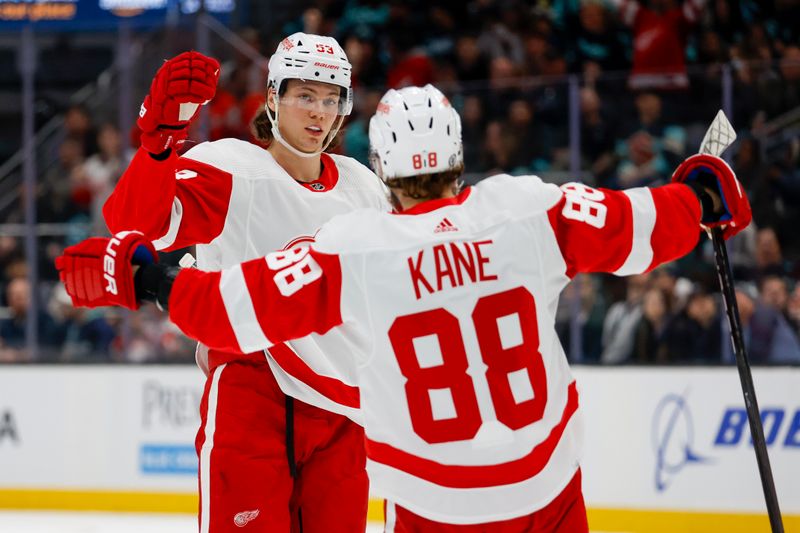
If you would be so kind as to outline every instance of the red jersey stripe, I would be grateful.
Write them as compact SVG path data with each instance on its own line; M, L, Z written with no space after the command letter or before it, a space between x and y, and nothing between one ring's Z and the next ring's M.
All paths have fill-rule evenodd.
M535 447L526 455L519 459L496 465L474 466L446 465L432 460L419 457L386 444L367 439L367 455L370 460L386 465L438 485L453 488L471 488L492 487L522 482L535 476L545 467L559 442L567 424L578 407L578 394L574 380L568 387L567 401L561 420L551 431L547 438Z
M356 409L360 409L360 395L358 387L352 386L334 378L318 374L301 359L288 345L280 343L271 347L267 350L277 364L289 375L307 385L330 400L343 406Z

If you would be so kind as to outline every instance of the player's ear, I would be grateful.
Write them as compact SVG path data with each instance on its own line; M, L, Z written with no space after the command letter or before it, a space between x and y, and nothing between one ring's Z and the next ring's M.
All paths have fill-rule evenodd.
M268 107L270 111L275 112L275 101L274 97L275 93L275 89L273 87L269 87L267 91L266 104Z

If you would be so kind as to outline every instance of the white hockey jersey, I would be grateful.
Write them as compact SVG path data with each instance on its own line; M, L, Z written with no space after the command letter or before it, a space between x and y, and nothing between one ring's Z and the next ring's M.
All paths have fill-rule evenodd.
M690 251L699 239L700 206L692 190L682 184L620 192L591 189L580 184L548 185L533 177L496 176L460 193L459 197L425 202L399 215L363 210L337 217L323 227L312 247L272 254L214 274L184 269L175 280L170 301L170 317L184 332L215 347L251 351L312 332L340 331L350 347L328 353L347 377L354 376L360 389L372 491L429 519L452 524L482 523L522 516L546 506L566 486L578 467L582 441L577 389L554 327L559 293L576 271L600 271L628 274L643 272Z
M261 147L235 138L198 144L180 157L173 155L164 162L155 161L143 150L139 151L104 208L106 219L112 232L136 227L151 239L158 250L169 250L197 244L197 267L202 270L218 270L282 249L290 249L312 242L319 228L334 216L367 207L390 210L386 192L380 180L364 166L349 157L322 154L323 172L318 180L310 183L297 182ZM284 393L301 400L349 416L358 422L359 396L352 377L331 365L338 359L325 356L350 347L338 331L325 336L315 335L271 347L267 358ZM198 349L198 364L205 370L244 355L234 351L207 350L202 344ZM248 357L264 357L259 353Z

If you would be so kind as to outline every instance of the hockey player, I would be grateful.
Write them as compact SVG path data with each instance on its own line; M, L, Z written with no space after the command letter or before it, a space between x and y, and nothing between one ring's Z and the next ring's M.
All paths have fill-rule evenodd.
M267 149L234 138L201 143L179 156L176 152L200 106L214 96L219 66L215 60L191 51L167 61L156 74L138 120L143 143L103 210L111 232L139 227L157 250L169 250L197 244L197 267L208 271L226 268L278 249L288 250L313 240L317 229L332 216L365 207L390 210L381 181L365 167L350 158L325 153L352 107L351 67L343 50L334 38L297 33L283 40L270 60L266 108L255 124L261 140L269 143ZM270 351L198 348L198 362L207 374L196 445L199 458L200 533L248 530L254 532L361 532L365 529L368 493L362 428L343 415L357 419L359 398L352 376L336 371L321 355L350 349L339 331L270 347Z
M386 531L588 532L579 470L582 430L577 389L553 325L559 292L578 272L642 273L685 254L696 245L700 228L723 225L726 238L744 228L750 221L749 203L730 168L719 158L703 155L690 157L677 168L670 185L613 192L573 183L558 187L533 177L496 176L458 192L458 179L463 169L459 117L439 91L428 86L387 92L369 126L375 170L389 185L400 213L392 214L366 209L337 217L323 226L312 246L274 253L218 272L168 268L153 263L154 250L138 232L123 232L111 239L92 239L66 250L57 265L75 305L121 305L135 309L141 299L157 301L183 331L215 348L248 352L314 332L343 331L350 349L330 353L345 376L354 376L361 391L371 489L387 499Z

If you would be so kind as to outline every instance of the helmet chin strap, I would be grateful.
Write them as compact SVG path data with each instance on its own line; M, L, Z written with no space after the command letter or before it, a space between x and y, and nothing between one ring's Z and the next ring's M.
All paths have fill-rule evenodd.
M274 119L267 103L265 106L265 110L272 126L271 133L276 140L292 153L303 158L310 158L319 156L330 144L341 127L344 119L344 115L339 115L338 122L328 133L327 140L319 151L311 152L304 152L291 145L289 142L284 139L279 130L279 102L277 94L274 97L276 106Z

